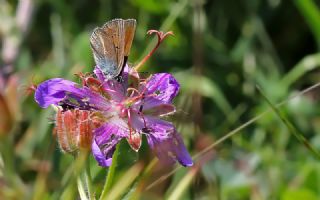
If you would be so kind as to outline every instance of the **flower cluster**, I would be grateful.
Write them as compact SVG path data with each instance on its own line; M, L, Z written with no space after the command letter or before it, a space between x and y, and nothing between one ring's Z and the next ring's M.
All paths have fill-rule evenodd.
M184 145L183 141L173 124L160 118L175 113L175 107L171 104L179 90L179 83L171 74L165 73L154 74L145 79L140 78L137 72L132 68L126 66L122 74L122 81L106 78L97 65L92 75L80 75L82 82L82 86L71 81L59 78L50 79L40 84L35 91L35 101L43 108L53 105L58 106L55 131L61 148L67 152L73 152L80 148L84 148L91 146L92 153L100 166L106 167L111 165L113 153L118 142L123 139L126 139L133 150L138 151L141 145L142 139L142 134L146 136L149 145L160 161L170 164L174 164L177 160L182 166L193 166L192 160Z

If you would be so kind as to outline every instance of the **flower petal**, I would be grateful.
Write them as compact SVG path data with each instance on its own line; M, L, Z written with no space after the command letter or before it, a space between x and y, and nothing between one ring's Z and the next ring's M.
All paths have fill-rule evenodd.
M106 79L105 75L103 73L99 67L97 66L96 65L93 71L97 78L102 82L104 82Z
M103 82L103 87L105 91L107 91L113 101L118 102L119 102L123 101L126 97L128 88L134 88L138 89L139 81L139 74L132 68L131 68L127 65L126 65L123 70L120 81L115 79L107 79L100 68L97 66L95 67L94 72L98 79L102 82Z
M103 83L103 87L106 92L112 97L110 98L117 102L121 101L125 98L126 92L126 77L122 77L122 81L120 81L120 82L115 79L107 79L107 77L106 77L98 66L96 66L94 70L94 72L98 79ZM125 70L127 67L126 65L126 67Z
M148 91L147 93L150 94L154 94L154 96L153 97L165 103L171 103L173 99L178 93L180 86L176 79L170 74L166 73L157 73L159 74L154 74L147 82L146 87ZM147 96L146 99L148 98Z
M175 113L175 107L171 104L163 104L155 105L152 107L150 107L150 104L144 104L142 110L143 108L143 114L147 115L156 116L166 116Z
M45 108L52 104L57 105L64 104L75 107L85 109L95 108L101 110L109 110L109 104L107 100L99 94L92 91L88 87L81 88L75 83L71 81L66 80L59 78L55 78L46 81L40 84L37 88L35 95L35 101L41 106L39 107Z
M121 139L127 136L127 131L126 129L122 127L121 122L117 122L120 124L115 124L115 122L109 122L94 130L96 131L94 131L95 139L94 137L95 143L92 144L97 145L96 149L93 152L94 156L98 162L100 166L101 166L105 167L110 165L107 164L111 164L111 160L117 144Z
M112 163L112 158L110 157L111 158L106 158L103 153L102 153L95 140L93 140L92 147L92 153L94 157L100 166L105 167L107 167L111 165ZM112 153L113 153L115 149L114 149Z
M45 108L52 104L56 105L65 98L66 92L66 91L70 92L74 92L79 89L76 87L76 83L66 80L59 78L55 78L46 81L40 84L37 88L35 92L35 101L41 106L39 107Z
M177 160L182 166L188 167L193 165L193 161L186 148L181 137L177 132L173 125L171 123L158 119L148 117L145 121L148 121L150 125L150 127L146 134L149 146L153 149L154 152L161 162L168 164L174 164ZM152 120L153 124L150 124Z

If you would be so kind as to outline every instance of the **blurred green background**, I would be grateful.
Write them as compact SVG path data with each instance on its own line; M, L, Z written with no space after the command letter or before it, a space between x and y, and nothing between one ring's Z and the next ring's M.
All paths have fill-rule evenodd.
M89 37L93 28L113 18L136 18L138 23L129 63L135 65L152 49L156 42L154 36L146 36L147 30L154 29L174 32L174 37L168 37L141 70L147 72L169 72L174 74L181 84L181 90L175 102L178 112L171 118L182 135L191 154L196 155L194 168L179 168L167 176L174 168L164 168L158 162L153 167L149 164L154 157L150 152L145 140L141 152L135 153L123 141L110 199L196 199L237 200L248 199L315 200L320 199L320 162L309 149L295 138L281 119L272 111L259 116L270 107L255 87L259 85L266 97L275 104L286 101L279 109L293 126L295 131L303 135L314 148L320 150L320 125L319 88L304 94L297 94L304 89L319 82L320 50L320 2L315 0L242 0L238 1L226 0L164 0L160 1L150 0L66 0L0 0L1 73L0 78L0 199L78 199L77 188L72 186L73 156L61 154L52 132L54 115L53 109L41 110L34 101L32 93L28 96L28 87L50 78L61 77L79 81L73 74L80 72L90 72L94 66L92 54L89 44ZM99 197L108 169L100 168L91 156L90 162L94 193ZM219 143L219 139L257 116L260 118L243 129L235 131L232 136ZM154 182L164 176L164 180L152 188ZM211 145L211 150L197 154ZM295 98L285 101L297 93Z

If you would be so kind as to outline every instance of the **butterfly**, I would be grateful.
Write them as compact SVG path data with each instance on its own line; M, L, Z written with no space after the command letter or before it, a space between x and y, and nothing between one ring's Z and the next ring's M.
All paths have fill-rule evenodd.
M109 80L112 79L121 80L121 75L124 68L126 64L130 51L135 32L136 26L136 19L114 19L107 22L101 27L95 28L91 35L90 40L90 44L93 52L95 63Z

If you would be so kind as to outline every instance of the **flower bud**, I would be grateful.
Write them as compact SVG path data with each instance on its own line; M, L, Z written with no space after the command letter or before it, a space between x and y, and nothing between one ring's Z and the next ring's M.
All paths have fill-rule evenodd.
M133 150L137 152L138 152L139 148L140 149L142 142L142 137L140 133L136 132L132 132L130 136L127 139L127 140L129 144L132 149Z
M90 149L91 147L93 135L93 130L100 124L96 120L92 120L92 116L94 116L94 112L86 110L81 110L77 109L64 111L60 108L59 108L56 115L55 133L60 147L63 152L71 153L75 153L80 149Z

